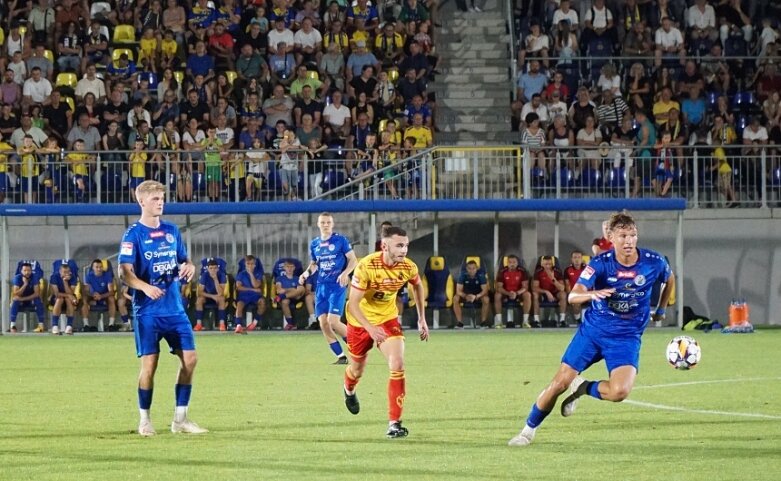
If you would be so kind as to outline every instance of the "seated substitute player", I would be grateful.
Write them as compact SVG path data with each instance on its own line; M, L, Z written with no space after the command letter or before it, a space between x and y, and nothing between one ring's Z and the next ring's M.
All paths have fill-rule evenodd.
M613 245L608 238L608 232L609 225L607 220L602 223L602 237L594 239L592 246L592 251L593 255L597 255L601 253L612 249Z
M266 303L263 294L263 279L255 277L254 272L256 264L256 258L252 255L247 255L244 257L245 263L245 269L240 272L236 275L236 281L237 299L235 315L235 319L236 327L234 332L240 334L246 333L242 325L245 317L245 308L249 306L255 306L255 310L253 313L253 321L247 326L246 331L253 331L262 323L264 314L266 309Z
M12 300L10 308L10 333L17 333L16 320L20 309L34 307L38 321L38 325L33 332L40 333L45 332L44 319L44 308L39 284L34 282L32 264L28 263L22 263L20 273L15 276L13 280L13 287L11 296Z
M489 289L487 279L484 273L478 271L478 267L476 261L469 261L466 265L466 272L462 273L457 281L456 292L453 298L453 310L456 320L456 328L464 328L461 302L468 303L481 305L480 322L481 327L489 327L488 319L490 306L489 295Z
M217 315L219 322L219 331L226 331L226 312L227 302L224 293L225 285L227 281L226 275L220 271L218 262L214 259L209 259L207 263L206 271L201 274L198 282L196 298L196 305L195 309L196 321L195 331L199 331L203 330L204 305L206 304L207 299L213 300L217 307Z
M79 301L76 295L76 288L78 285L78 277L72 273L69 265L65 263L60 265L58 272L53 273L50 277L50 285L52 292L50 303L52 305L51 322L51 334L60 335L59 323L60 315L65 311L67 322L64 334L73 335L73 323L75 311Z
M408 429L402 426L401 415L406 393L404 367L404 339L395 302L399 288L407 281L412 285L418 317L418 328L420 339L426 341L429 336L425 315L423 286L415 263L406 258L409 246L409 240L405 231L398 227L389 227L384 232L382 252L369 254L359 262L352 280L352 289L349 297L347 314L348 326L348 344L351 360L345 371L344 383L345 403L350 413L359 414L360 406L355 389L364 371L368 352L376 345L387 361L390 372L388 387L389 427L386 436L390 438L400 438L408 435Z
M540 269L534 274L532 284L533 298L534 321L535 327L540 327L540 307L541 303L546 301L552 303L558 301L559 319L558 323L560 327L566 327L566 319L567 299L562 275L560 271L554 268L554 260L552 256L543 256L541 262Z
M104 271L103 266L103 262L99 259L94 259L91 264L91 269L92 273L85 276L82 295L83 299L82 307L81 311L84 330L89 326L89 316L93 307L101 306L106 308L108 312L109 322L109 330L114 330L114 326L117 306L115 295L115 289L113 281L113 277L110 272ZM122 330L127 331L130 326L123 323Z
M579 250L573 250L571 254L571 264L565 269L564 276L565 289L568 296L572 291L586 265L583 261L583 252ZM572 310L573 317L577 324L581 324L582 306L580 303L569 303Z
M141 218L127 229L120 245L119 262L121 279L133 292L133 308L135 316L135 335L137 356L141 359L141 371L139 375L138 394L140 419L138 433L142 436L152 436L156 434L149 415L153 394L154 375L157 368L160 350L159 345L161 339L165 339L172 353L178 357L180 362L175 389L176 408L171 428L172 433L202 434L209 431L189 420L187 413L192 390L192 381L197 359L193 331L182 302L179 285L181 280L188 282L193 278L195 268L188 256L178 228L175 224L161 220L165 197L165 185L152 180L141 183L136 189L136 198L141 208Z
M522 326L530 329L529 316L532 305L531 294L529 288L529 281L526 271L520 266L520 262L518 257L514 255L507 256L507 266L503 267L497 274L496 281L496 291L494 295L495 320L494 325L499 326L502 322L502 308L504 303L508 301L518 303L522 306L523 312ZM507 322L507 327L514 327L511 323Z
M625 212L611 215L608 234L616 249L599 255L590 261L569 296L569 303L590 303L590 308L584 311L583 321L564 354L559 368L551 383L537 398L521 432L509 441L510 446L526 446L532 442L537 428L554 407L559 396L570 386L573 392L561 404L561 414L566 417L574 412L578 398L586 394L595 398L616 402L626 399L633 387L637 373L642 334L650 319L651 290L658 280L666 283L653 320L663 320L668 300L675 287L675 279L664 256L652 250L637 247L638 230L634 219ZM604 359L610 378L606 381L587 382L578 375L600 359Z
M295 266L292 262L283 262L283 273L275 279L275 289L276 293L275 302L277 302L282 310L284 319L284 330L296 330L297 328L293 316L291 307L294 307L296 302L303 299L306 295L306 291L305 287L299 284L299 280L294 276Z
M318 218L318 227L320 231L320 236L314 238L310 244L310 263L299 278L299 283L303 285L310 275L310 270L318 275L315 297L315 313L317 317L322 331L332 351L337 357L335 364L347 364L347 359L335 335L337 335L346 341L347 328L340 320L345 307L346 291L350 276L358 262L349 240L343 235L333 232L334 220L330 213L324 212Z

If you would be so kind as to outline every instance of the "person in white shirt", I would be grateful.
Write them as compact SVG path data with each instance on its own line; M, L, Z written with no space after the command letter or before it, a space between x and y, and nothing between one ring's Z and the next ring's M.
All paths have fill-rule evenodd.
M342 101L342 93L339 91L335 91L332 96L332 103L325 107L323 111L323 118L326 125L330 125L339 136L346 137L349 135L351 128L351 112L349 108L341 103Z
M659 68L662 64L662 57L666 58L678 56L682 66L685 62L685 45L680 30L674 27L670 17L665 17L662 22L662 26L655 32L655 43L656 47L655 54L655 66Z
M322 57L321 47L322 43L322 36L319 31L313 28L313 21L309 16L303 19L302 27L294 35L294 51L297 64L300 65L304 62L315 62L319 64Z
M101 79L96 77L96 68L94 64L87 66L86 75L78 81L75 90L75 95L80 102L87 93L93 93L96 99L96 103L101 103L105 100L106 96L105 84Z
M531 101L526 103L521 110L520 118L525 120L529 113L533 113L537 114L541 126L544 131L546 129L550 121L549 109L542 101L541 95L538 93L533 95Z
M718 40L719 32L716 26L716 18L714 8L708 4L706 0L696 0L695 4L690 7L687 12L687 25L691 32L692 40L709 38L712 42Z
M52 85L48 80L42 77L41 69L38 67L34 67L31 72L31 77L24 82L23 91L23 100L22 104L23 108L29 107L32 104L49 104L49 97L52 91Z
M284 18L277 18L275 25L275 29L268 33L268 47L267 47L269 54L277 54L277 47L279 43L284 43L286 47L286 51L282 53L291 53L293 50L295 41L293 32L285 27L285 22Z
M594 0L593 5L587 9L583 18L583 31L581 37L581 46L583 52L587 51L588 46L591 41L600 38L607 38L613 46L618 45L618 35L614 23L614 19L610 10L605 4L605 0Z
M555 10L549 30L551 30L559 25L561 21L568 21L570 25L570 30L575 33L579 28L579 20L578 13L570 7L570 0L561 0L559 8Z
M550 41L548 35L542 33L541 27L538 20L532 19L530 23L530 28L531 32L524 38L523 47L519 52L519 66L523 68L527 56L531 58L539 58L547 69L549 65L548 54L550 47Z

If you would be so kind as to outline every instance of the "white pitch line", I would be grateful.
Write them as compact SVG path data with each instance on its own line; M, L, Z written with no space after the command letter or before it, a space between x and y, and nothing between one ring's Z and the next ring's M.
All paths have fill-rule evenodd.
M717 415L733 417L742 417L781 420L781 416L752 413L733 412L712 410L692 409L680 407L629 400L624 400L622 403L654 409L700 414Z
M759 377L755 378L739 378L715 380L707 380L672 383L636 386L633 388L634 390L649 389L673 387L710 384L733 383L748 382L777 381L781 380L781 377Z

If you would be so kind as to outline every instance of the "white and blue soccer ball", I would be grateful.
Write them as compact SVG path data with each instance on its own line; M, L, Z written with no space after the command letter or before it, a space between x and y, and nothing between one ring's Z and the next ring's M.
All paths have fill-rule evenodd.
M687 370L692 368L700 362L702 352L699 343L693 338L689 336L677 336L668 343L666 351L666 357L671 366L680 370Z

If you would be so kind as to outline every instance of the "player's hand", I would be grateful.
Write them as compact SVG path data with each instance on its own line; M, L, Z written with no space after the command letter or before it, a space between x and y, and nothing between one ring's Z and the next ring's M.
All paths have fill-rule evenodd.
M466 297L467 302L473 303L476 299L476 296L471 294L468 294Z
M425 318L421 319L419 319L418 324L418 329L421 341L428 341L429 337L429 330Z
M341 287L345 287L348 285L349 281L349 276L347 272L344 272L338 276L338 282Z
M665 325L666 315L664 314L657 314L655 313L652 317L652 321L656 322L660 322L663 325Z
M100 294L93 294L92 298L93 298L94 302L95 300L96 302L101 300L101 298Z
M591 296L592 300L599 300L604 299L611 296L615 291L614 287L613 288L605 289L590 291Z
M164 296L164 291L156 286L148 285L142 289L145 294L148 297L153 300L157 300Z
M300 285L305 285L306 281L308 278L308 276L304 274L301 274L298 279L299 286Z
M515 300L517 296L517 293L513 291L509 293L508 298L511 300Z
M555 300L555 298L552 293L548 292L546 292L545 295L548 301L550 302L554 302Z
M189 283L192 279L194 275L195 271L195 267L192 263L184 263L180 266L179 271L179 278L188 282Z
M372 325L366 329L372 339L377 343L381 343L387 339L387 334L384 329L383 329L376 326Z

